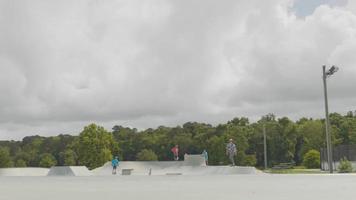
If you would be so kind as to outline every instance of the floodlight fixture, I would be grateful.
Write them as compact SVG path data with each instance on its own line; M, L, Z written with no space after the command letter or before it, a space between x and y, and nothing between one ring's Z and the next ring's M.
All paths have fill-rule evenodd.
M326 76L328 76L328 77L332 75L338 71L340 69L336 66L334 65L326 72Z

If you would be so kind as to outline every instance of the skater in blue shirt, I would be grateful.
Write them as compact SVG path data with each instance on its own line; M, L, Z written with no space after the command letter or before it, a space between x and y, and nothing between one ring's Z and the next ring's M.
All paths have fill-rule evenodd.
M118 156L116 156L112 161L112 166L113 168L112 173L113 175L117 173L116 172L117 167L119 164Z

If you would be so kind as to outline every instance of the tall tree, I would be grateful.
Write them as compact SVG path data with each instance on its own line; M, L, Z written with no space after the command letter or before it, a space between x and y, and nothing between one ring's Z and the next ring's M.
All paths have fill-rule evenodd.
M10 156L9 149L6 147L0 147L0 168L12 167L13 165L13 163Z
M103 165L103 164L108 161L113 157L112 153L118 149L118 144L114 140L112 134L108 132L102 127L95 124L91 124L86 126L79 136L76 142L75 146L79 164L87 166L89 169L93 169Z
M57 163L57 162L55 158L52 154L49 153L45 153L40 156L39 166L42 167L48 168L56 165Z

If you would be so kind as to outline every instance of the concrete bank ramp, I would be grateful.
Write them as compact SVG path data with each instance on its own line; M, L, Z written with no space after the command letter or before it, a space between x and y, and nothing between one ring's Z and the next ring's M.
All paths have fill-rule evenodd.
M0 176L45 176L48 174L49 170L48 168L39 168L31 167L27 167L25 168L0 168Z
M195 155L191 155L185 154L184 157L183 166L206 166L205 159L201 154Z
M89 169L85 166L55 166L51 167L47 175L48 176L91 176L92 174L92 172L88 170Z

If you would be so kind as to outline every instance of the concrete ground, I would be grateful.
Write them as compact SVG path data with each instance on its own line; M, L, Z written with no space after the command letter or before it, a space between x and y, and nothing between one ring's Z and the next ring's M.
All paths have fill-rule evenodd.
M334 200L338 199L343 200L350 199L354 199L356 195L356 175L278 175L262 174L260 175L230 175L196 176L167 176L102 176L80 177L0 177L0 200L24 199L29 200L38 200L42 199L49 200L81 199L90 200L107 200L118 199L127 200L131 199L146 200L216 200L229 199L252 200Z

